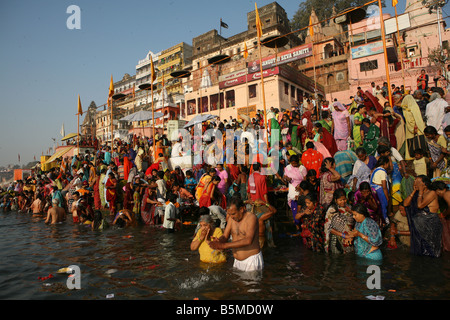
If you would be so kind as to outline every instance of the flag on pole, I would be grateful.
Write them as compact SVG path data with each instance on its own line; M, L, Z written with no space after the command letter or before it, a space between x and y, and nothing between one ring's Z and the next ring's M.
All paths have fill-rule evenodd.
M247 59L248 55L248 51L246 43L244 43L244 52L243 53L244 59Z
M397 3L398 5L398 0L392 0L392 6L395 7L396 7Z
M81 115L83 114L82 106L81 104L80 95L78 95L78 114Z
M150 55L151 67L151 84L153 84L153 83L156 79L156 75L154 66L153 61L152 55L151 57Z
M18 161L20 164L20 154L18 154Z
M227 25L226 23L222 21L222 20L221 18L220 23L221 27L228 29L229 25L228 27L228 23Z
M64 124L63 122L60 133L62 137L65 137L65 133Z
M312 18L310 15L309 24L309 33L312 38L314 36L314 32L312 24Z
M255 4L256 21L257 38L258 36L259 40L262 36L262 26L258 11L256 2Z
M113 80L113 76L111 75L110 85L109 89L109 93L108 97L111 98L114 94L114 87Z

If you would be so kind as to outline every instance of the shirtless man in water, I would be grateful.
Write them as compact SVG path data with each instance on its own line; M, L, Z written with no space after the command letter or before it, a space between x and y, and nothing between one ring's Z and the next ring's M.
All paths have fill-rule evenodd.
M51 220L51 224L54 224L62 222L66 219L66 213L64 208L58 206L59 202L59 200L57 199L53 199L52 202L53 206L48 209L47 217L45 221L46 224L50 222Z
M262 270L264 265L263 259L259 243L259 226L258 219L255 214L247 211L244 202L239 198L233 197L229 202L227 213L228 221L223 236L208 243L212 249L219 250L232 249L235 260L233 266L242 271L251 271ZM230 235L232 236L232 241L228 242Z

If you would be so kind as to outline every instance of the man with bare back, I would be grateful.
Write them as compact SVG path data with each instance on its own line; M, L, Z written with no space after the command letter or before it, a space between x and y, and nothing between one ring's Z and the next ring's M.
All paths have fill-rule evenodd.
M255 214L246 210L245 203L238 197L232 197L228 203L227 216L227 224L223 235L218 239L213 239L209 244L211 248L217 250L232 249L235 260L233 266L242 271L255 271L262 270L264 265L263 259L259 243L259 226L258 219ZM231 234L232 242L228 241Z
M50 223L53 224L60 223L66 220L66 213L64 208L58 206L59 202L60 201L56 198L52 200L52 205L53 206L48 209L47 217L45 221L46 224Z

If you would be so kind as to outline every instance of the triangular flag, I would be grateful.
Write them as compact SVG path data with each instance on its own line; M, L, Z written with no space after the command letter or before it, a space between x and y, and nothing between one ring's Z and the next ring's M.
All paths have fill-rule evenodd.
M153 83L156 79L156 75L154 66L153 61L152 55L151 57L150 55L151 67L151 84L153 84Z
M258 11L256 2L255 4L256 21L257 38L258 36L259 40L262 36L262 26Z
M246 43L244 43L244 52L243 53L244 59L247 59L248 55L248 51Z
M309 33L312 38L314 36L314 32L312 24L312 18L310 15L309 24Z
M398 5L398 0L392 0L392 6L395 7L396 7L397 3Z
M81 115L83 114L83 112L81 104L80 96L78 94L78 114Z
M114 94L114 87L113 80L113 76L111 75L110 85L109 90L109 98L111 98Z

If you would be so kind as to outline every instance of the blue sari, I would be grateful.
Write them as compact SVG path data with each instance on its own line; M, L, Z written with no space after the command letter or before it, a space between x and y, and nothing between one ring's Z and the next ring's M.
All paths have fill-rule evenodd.
M369 243L359 237L355 238L354 245L355 252L357 256L373 260L382 260L382 254L379 248L381 246L383 240L381 232L376 222L367 216L362 223L355 222L355 229L368 237ZM372 247L379 247L377 249L371 252L370 251Z
M370 179L370 184L372 188L376 193L380 202L381 206L381 212L383 220L388 224L389 223L388 212L388 207L389 205L388 200L385 195L383 189L383 187L377 184L373 183L373 178L376 172L381 170L385 172L386 172L384 168L379 167L374 170ZM387 181L388 192L389 190L389 181Z

